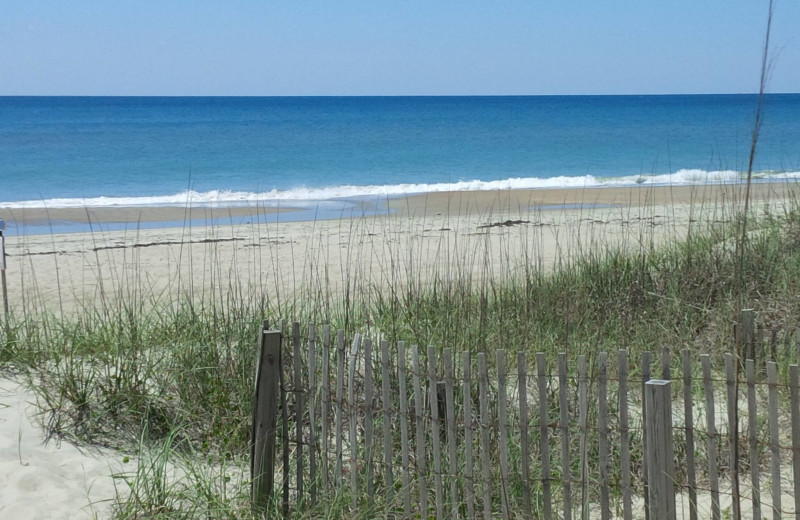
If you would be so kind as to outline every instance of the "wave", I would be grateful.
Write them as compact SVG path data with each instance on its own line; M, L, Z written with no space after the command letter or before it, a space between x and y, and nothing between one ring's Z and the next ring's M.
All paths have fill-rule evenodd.
M110 207L151 206L190 206L203 207L265 204L274 205L282 203L322 201L351 198L369 198L452 191L489 191L493 190L618 187L650 185L654 186L669 185L675 186L732 183L742 182L745 178L745 173L732 170L709 171L697 169L682 169L670 174L636 175L618 177L572 176L512 178L488 181L475 180L446 183L415 183L388 185L346 185L316 188L301 187L284 190L275 189L263 192L254 192L223 190L212 190L204 192L189 190L170 195L129 197L58 198L4 202L0 202L0 208L16 209L33 208ZM800 180L800 171L763 171L754 173L753 177L759 181Z

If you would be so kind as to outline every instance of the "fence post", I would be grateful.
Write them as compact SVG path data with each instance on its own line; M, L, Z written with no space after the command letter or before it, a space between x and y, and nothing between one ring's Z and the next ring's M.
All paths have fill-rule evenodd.
M753 309L742 309L740 317L739 332L738 340L740 344L740 348L739 352L740 358L740 365L743 366L746 359L757 359L755 335L755 313Z
M281 367L281 332L265 330L268 326L265 320L262 327L260 337L260 349L256 374L254 411L253 415L251 455L251 497L254 510L262 512L266 509L272 494L274 482L276 431L276 423L279 401L279 383Z
M647 449L645 456L647 460L649 506L650 520L676 520L674 480L671 392L671 382L664 380L650 380L645 385L645 407L647 411L646 423L646 431L648 436Z

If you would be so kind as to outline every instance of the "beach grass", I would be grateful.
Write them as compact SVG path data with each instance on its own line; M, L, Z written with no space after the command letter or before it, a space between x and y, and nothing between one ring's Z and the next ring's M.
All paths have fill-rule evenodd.
M445 231L435 235L434 246L423 247L412 236L388 244L378 266L351 257L334 289L322 249L309 245L292 256L303 263L308 282L290 294L268 294L253 277L238 276L239 265L224 265L213 252L220 244L207 244L208 272L218 280L208 291L205 284L176 275L168 291L150 291L134 256L122 273L94 304L81 303L69 314L38 290L35 273L29 273L28 304L15 307L0 336L0 367L26 374L37 395L47 433L53 437L113 447L135 455L137 470L118 477L120 491L114 510L115 518L247 518L249 514L249 446L257 336L263 319L326 323L349 332L365 331L388 340L477 352L511 351L544 352L553 360L559 351L574 357L625 348L633 356L667 347L720 356L731 349L736 313L743 301L758 312L763 329L790 339L800 326L800 204L794 196L780 205L752 206L743 257L735 255L743 218L735 206L709 212L690 209L687 227L669 229L656 241L653 220L618 215L632 230L629 242L603 241L599 223L573 229L579 240L559 242L565 249L546 267L529 226L484 218L488 223L504 224L508 231L490 243L488 236L498 228L485 228L486 242L460 242ZM376 230L390 237L394 224L391 218L343 221L350 243L367 242ZM329 505L308 511L305 517L349 518L350 497L337 497ZM274 270L276 263L254 251L252 261L273 269L260 275L278 278L288 275ZM781 364L798 362L796 347L777 350ZM422 273L415 261L433 250L439 259ZM541 213L522 215L529 224L543 221Z

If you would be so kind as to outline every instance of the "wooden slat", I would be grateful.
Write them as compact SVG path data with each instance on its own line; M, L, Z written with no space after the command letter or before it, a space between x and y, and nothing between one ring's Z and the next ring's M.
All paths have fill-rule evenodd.
M293 379L293 392L295 399L295 411L296 473L297 504L301 504L303 500L304 490L304 467L303 448L304 444L303 431L303 417L304 413L303 398L302 371L301 349L300 326L299 322L293 322L292 327L294 376Z
M355 333L349 357L348 372L348 393L350 456L350 469L349 467L350 479L351 507L355 510L358 504L358 477L359 471L357 457L358 452L357 439L357 429L358 407L356 400L355 385L355 374L357 369L358 359L358 353L360 348L361 338L360 333Z
M286 371L288 367L282 365L280 373L281 409L282 433L282 471L283 475L282 490L282 513L284 517L288 517L289 511L290 477L290 448L288 412L286 381ZM286 341L286 336L282 333L285 329L285 321L280 319L279 328L282 334L282 343L281 348L283 353Z
M560 413L559 420L561 443L562 488L563 498L563 519L572 520L572 501L570 455L569 414L568 389L569 385L567 377L568 370L566 353L559 353L558 359L559 367L559 403Z
M610 500L608 482L609 449L608 448L608 413L607 390L607 352L601 352L598 356L598 456L601 516L602 520L610 520Z
M365 419L364 428L365 462L365 473L368 510L372 510L375 492L374 485L374 462L373 458L374 436L374 427L373 404L374 394L372 344L371 338L365 338L364 343L364 415Z
M316 431L316 350L316 331L314 323L308 323L308 330L308 397L309 429L309 470L310 488L309 490L312 503L316 502L317 496L317 476L316 472L317 468L316 453L317 446Z
M323 492L326 493L330 490L330 477L329 463L330 445L329 447L330 436L329 427L331 394L330 389L330 360L331 332L329 324L323 327L323 350L322 369L321 424L322 446L321 467Z
M708 468L710 492L712 501L712 520L720 520L721 515L720 511L718 469L716 442L715 408L713 384L711 373L710 360L708 355L700 355L703 374L703 383L705 390L706 423L707 439L707 452Z
M444 517L444 499L442 473L441 434L441 428L439 412L437 386L436 359L434 346L429 346L427 353L429 384L429 399L431 419L431 440L433 445L435 497L436 516L437 520L442 520Z
M530 456L528 442L528 412L527 389L527 363L525 353L521 351L517 355L518 388L519 402L520 438L521 474L522 484L523 513L526 518L532 518L532 514L530 479L530 467L529 460Z
M467 518L470 520L475 520L475 497L473 467L474 467L473 457L473 430L472 407L471 380L471 360L469 351L464 351L462 354L462 370L463 384L462 388L463 402L464 435L465 469L464 494L467 512Z
M398 345L398 375L399 393L401 448L401 461L402 467L404 518L411 518L410 469L409 444L408 409L408 400L406 362L405 342L399 340Z
M800 380L798 372L798 365L790 365L790 394L791 416L793 476L795 509L795 518L800 520Z
M380 341L381 351L381 357L382 416L384 477L384 481L386 502L390 505L393 501L394 485L391 426L392 422L392 403L390 387L389 354L389 345L387 340Z
M753 309L742 309L741 313L740 332L740 349L739 353L743 358L756 360L755 341L755 313Z
M676 520L676 512L673 440L672 427L672 410L671 381L665 380L651 380L646 385L645 397L646 407L648 411L647 422L647 431L650 438L650 449L644 454L648 459L649 478L648 476L650 498L649 502L650 518L654 520Z
M729 449L729 467L731 471L732 485L731 494L733 513L733 519L741 519L740 508L738 462L738 402L736 374L736 359L732 353L726 353L725 358L727 401L728 429Z
M454 520L458 519L459 515L459 506L460 502L458 492L458 466L456 428L456 416L454 392L454 382L455 376L454 372L453 353L452 349L444 349L443 356L445 384L447 436L449 470L448 479L450 483L450 495L448 501L451 506L451 513L450 517Z
M425 450L426 446L426 432L424 420L425 416L425 401L421 386L421 369L419 357L418 345L412 345L412 374L413 378L415 402L416 444L416 457L417 479L419 483L419 496L420 514L421 518L428 519L428 508L427 495L428 491L426 454Z
M648 350L642 353L641 364L642 381L641 386L641 395L645 396L645 385L651 378L651 354ZM645 516L646 520L650 520L649 495L647 457L643 457L642 462L642 467L644 475L644 482L643 489L645 509ZM643 453L648 453L646 422L647 424L647 411L644 399L641 400L642 415L642 447Z
M587 438L588 414L588 392L587 361L585 356L581 355L578 359L578 385L580 436L581 482L581 518L587 519L589 514L588 464L588 442Z
M683 349L682 354L683 388L684 408L684 428L686 447L686 459L687 485L689 498L690 520L698 520L697 503L697 493L695 449L693 406L693 382L692 373L691 354L689 349Z
M631 471L630 442L628 391L628 351L623 349L618 351L618 376L619 382L618 399L620 438L620 450L621 480L623 504L623 520L632 520L632 504Z
M509 493L510 478L508 444L507 390L505 354L505 350L496 350L496 359L498 383L498 416L499 426L498 439L500 460L501 478L501 509L504 520L508 520L510 516Z
M482 468L483 507L485 520L492 520L492 500L490 454L490 435L491 420L488 402L488 370L486 356L482 351L478 356L479 380L480 435L481 458Z
M661 354L661 362L662 374L661 378L664 380L670 380L670 382L672 378L671 373L671 354L670 350L668 346L663 346Z
M756 393L755 362L751 359L747 359L746 364L747 391L748 397L748 426L750 467L751 471L752 509L753 520L761 520L761 503L760 480L758 448L757 407Z
M344 409L343 405L344 395L344 373L345 351L344 330L338 330L336 339L337 347L336 352L337 360L336 398L335 403L336 425L336 435L335 439L336 447L336 465L335 472L337 491L341 491L343 484L343 440L344 436L343 427L343 421Z
M549 410L547 386L547 363L545 354L539 351L536 356L537 381L539 413L540 453L542 487L542 500L543 516L545 520L552 520L553 516L552 507L552 488L550 462L550 442L549 419L548 414Z
M778 417L778 387L777 362L767 362L768 397L769 415L768 419L771 457L771 492L773 516L773 520L780 520L782 507L781 502L782 491L781 486L781 456L780 439Z

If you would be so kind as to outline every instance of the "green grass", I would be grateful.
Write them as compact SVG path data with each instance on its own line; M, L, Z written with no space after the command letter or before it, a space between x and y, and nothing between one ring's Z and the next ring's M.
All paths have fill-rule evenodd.
M183 292L170 296L139 293L133 298L121 294L99 307L83 307L74 317L59 318L45 311L29 311L4 323L0 337L0 367L26 372L38 396L50 435L139 452L137 472L119 479L122 492L114 513L119 518L241 518L249 516L247 476L230 469L248 467L256 339L262 319L328 322L335 328L378 331L388 340L488 353L497 349L543 351L553 361L557 352L567 352L569 357L627 348L633 360L644 350L658 351L665 346L718 356L730 350L739 294L734 240L740 218L729 223L697 228L662 247L649 246L645 231L639 248L592 247L582 256L566 257L550 270L539 269L536 258L529 259L530 269L476 277L462 273L435 273L423 284L410 263L405 282L370 285L347 280L349 290L337 297L318 287L322 301L309 301L309 296L277 306L269 296L238 282L219 294L193 298ZM800 208L795 204L778 212L764 212L749 222L748 242L742 262L745 302L756 310L761 326L781 338L800 327ZM334 518L348 516L349 497L337 497L325 508L314 509L307 515ZM457 244L448 244L445 261L470 257L480 265L481 253L459 250ZM782 365L798 361L796 348L781 343L777 351ZM180 479L166 477L166 467L179 467Z

